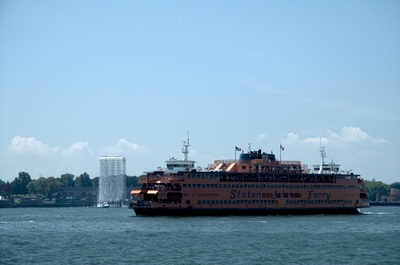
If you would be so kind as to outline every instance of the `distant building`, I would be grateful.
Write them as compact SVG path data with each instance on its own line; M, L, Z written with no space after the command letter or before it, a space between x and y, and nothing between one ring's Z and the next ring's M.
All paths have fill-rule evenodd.
M98 201L103 202L113 202L123 200L125 199L126 179L126 161L125 157L121 156L99 156L100 167L99 190Z
M380 197L378 193L377 197L377 201L380 202L400 202L400 189L392 188L390 190L390 194L388 195L380 195Z
M67 200L86 200L97 201L98 199L98 187L61 187L59 191L59 194L58 199Z

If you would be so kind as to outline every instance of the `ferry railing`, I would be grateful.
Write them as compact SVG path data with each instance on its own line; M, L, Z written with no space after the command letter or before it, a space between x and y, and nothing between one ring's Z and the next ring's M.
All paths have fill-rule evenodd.
M182 189L182 187L181 186L177 186L173 187L175 186L170 187L166 186L148 186L146 187L142 187L141 190L146 192L151 190L164 191L181 191Z
M328 176L318 175L309 175L298 173L290 174L280 173L274 174L276 173L265 175L257 173L251 174L243 174L239 173L237 174L221 174L220 178L220 182L249 182L272 183L336 183L337 180L335 176L327 175Z

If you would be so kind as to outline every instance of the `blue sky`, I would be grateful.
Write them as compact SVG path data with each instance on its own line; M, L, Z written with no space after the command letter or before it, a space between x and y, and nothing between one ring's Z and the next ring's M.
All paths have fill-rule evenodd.
M58 176L67 172L78 176L86 171L92 178L99 175L99 155L121 155L127 158L127 175L137 175L164 165L164 161L172 157L182 158L181 147L189 130L191 144L189 158L197 161L198 166L205 167L216 159L231 159L235 157L234 147L258 149L279 154L279 145L283 144L282 160L299 160L306 165L318 164L320 139L327 152L326 161L338 162L344 170L352 170L368 180L374 178L389 184L400 180L400 174L396 173L400 158L400 1L5 1L0 2L0 179L12 181L21 171L28 172L32 178Z

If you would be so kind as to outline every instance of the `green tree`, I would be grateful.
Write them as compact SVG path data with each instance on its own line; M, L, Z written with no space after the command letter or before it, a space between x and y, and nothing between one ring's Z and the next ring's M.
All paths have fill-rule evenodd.
M74 178L76 177L72 174L66 173L67 174L62 174L58 179L62 182L64 187L74 187L75 185Z
M0 179L0 185L1 189L0 192L0 196L2 196L9 199L12 193L12 187L9 182L10 181L4 182L4 181Z
M75 179L75 186L78 187L91 187L92 185L91 179L90 179L89 175L85 172Z
M365 181L367 180L364 181L366 189L368 193L368 197L370 201L376 201L376 196L379 195L388 195L390 190L390 186L380 181Z
M126 176L126 186L132 187L136 187L138 184L138 177L134 176Z
M97 187L99 187L99 177L94 177L96 178L91 179L92 186Z
M11 184L13 187L13 193L16 194L28 194L28 190L27 186L32 180L29 174L25 172L19 172L17 177L11 182Z
M63 184L59 179L52 177L45 178L43 177L38 178L40 179L34 180L28 184L28 188L30 193L38 195L42 195L50 199L52 199L53 194L58 192L59 188L63 186Z
M400 182L395 182L390 185L391 188L400 189Z

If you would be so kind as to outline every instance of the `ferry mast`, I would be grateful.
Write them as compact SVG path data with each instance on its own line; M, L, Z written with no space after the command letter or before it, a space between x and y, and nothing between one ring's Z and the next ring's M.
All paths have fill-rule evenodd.
M324 159L326 156L325 148L321 146L321 139L320 142L320 151L319 149L321 156L321 161L319 170L318 174L322 174L323 172L323 167L325 163L324 164Z
M184 154L184 159L182 160L187 161L188 159L188 152L189 154L188 147L190 146L189 137L189 132L186 133L188 133L188 137L187 141L183 141L182 153Z

